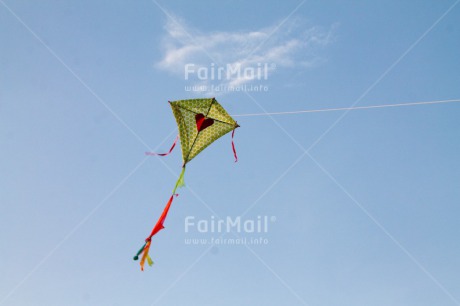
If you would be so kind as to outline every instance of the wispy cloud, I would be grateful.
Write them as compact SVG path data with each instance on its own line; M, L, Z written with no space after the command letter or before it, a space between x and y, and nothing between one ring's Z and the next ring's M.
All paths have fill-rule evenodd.
M216 31L205 31L192 27L179 18L174 17L168 19L165 25L165 34L161 46L164 52L163 58L156 63L156 67L179 77L185 78L193 85L241 86L245 84L253 83L274 73L279 69L304 69L316 65L323 60L317 53L319 49L331 43L334 39L334 26L327 28L316 26L306 26L306 22L297 18L293 18L277 29L276 24L253 31L236 31L232 32ZM230 68L234 73L226 74L225 68ZM217 75L219 66L223 69L221 75ZM260 75L251 74L251 69ZM201 69L202 74L197 73Z

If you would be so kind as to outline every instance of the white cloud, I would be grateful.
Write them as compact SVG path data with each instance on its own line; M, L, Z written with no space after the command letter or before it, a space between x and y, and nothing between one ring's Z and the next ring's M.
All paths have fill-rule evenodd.
M240 31L230 32L216 31L206 32L186 25L184 21L175 17L169 19L165 25L165 36L162 41L163 57L155 66L184 79L186 73L185 68L187 64L193 64L193 73L188 74L191 85L202 85L207 86L211 84L222 86L239 86L260 81L249 74L235 74L230 77L216 78L218 67L230 67L234 69L239 66L240 71L251 69L260 72L257 68L265 68L264 75L272 75L277 69L303 69L316 65L322 58L315 54L316 50L327 45L333 41L333 34L334 26L327 29L315 26L307 28L301 19L292 19L277 28L277 24L254 31ZM201 78L197 73L201 67L202 77L207 72L206 78ZM211 68L215 69L214 78L211 78Z

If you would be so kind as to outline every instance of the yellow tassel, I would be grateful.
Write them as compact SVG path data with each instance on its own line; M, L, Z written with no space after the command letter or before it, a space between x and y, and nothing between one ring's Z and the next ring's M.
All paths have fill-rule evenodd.
M150 256L147 256L147 261L149 266L152 266L154 263Z

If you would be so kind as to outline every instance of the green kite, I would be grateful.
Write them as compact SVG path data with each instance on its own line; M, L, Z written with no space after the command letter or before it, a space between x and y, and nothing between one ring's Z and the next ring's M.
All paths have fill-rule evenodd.
M179 137L180 139L183 161L182 171L176 183L171 196L164 209L162 214L155 225L150 234L145 240L144 244L134 257L134 260L138 260L140 255L142 255L140 263L142 271L146 260L150 266L153 262L148 253L151 243L151 238L162 229L164 228L163 224L165 220L172 202L176 193L177 188L184 186L184 174L187 164L203 150L219 138L232 131L232 148L235 158L236 163L237 157L233 139L235 129L239 127L237 123L214 98L206 98L204 99L197 99L181 100L169 102L176 120L179 130L179 134L168 153L158 153L146 152L147 155L163 156L170 155L176 144Z

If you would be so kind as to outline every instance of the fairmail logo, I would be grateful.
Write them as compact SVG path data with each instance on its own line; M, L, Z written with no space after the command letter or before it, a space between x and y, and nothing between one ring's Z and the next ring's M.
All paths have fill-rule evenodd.
M263 63L258 63L253 65L231 64L227 64L224 66L218 66L212 62L209 66L203 66L189 63L184 66L184 76L185 80L194 79L203 80L217 80L221 81L242 80L248 81L261 80L267 80L268 78L269 71L273 70L276 66L275 64Z
M255 218L251 218L243 219L241 216L233 217L228 216L224 218L219 219L212 216L208 219L198 219L193 216L187 216L184 221L185 233L195 232L202 233L229 233L233 231L239 233L268 233L270 226L270 224L276 221L276 217L272 216L258 216Z

